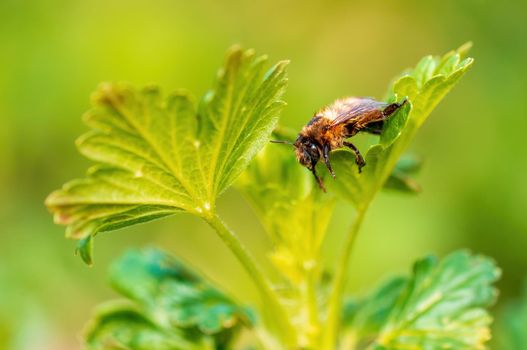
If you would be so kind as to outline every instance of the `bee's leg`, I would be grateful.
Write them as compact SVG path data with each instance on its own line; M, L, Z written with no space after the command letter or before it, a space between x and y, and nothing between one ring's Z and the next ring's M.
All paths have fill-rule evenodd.
M353 150L353 151L355 155L356 163L358 166L359 173L361 173L361 170L366 164L360 152L356 146L349 142L344 142L343 144Z
M310 169L314 176L320 188L325 192L326 192L326 189L323 182L319 177L316 172L316 169L314 165L313 165L311 169Z
M329 158L330 146L327 144L326 143L323 147L323 156L325 164L333 178L335 179L336 177L331 166Z

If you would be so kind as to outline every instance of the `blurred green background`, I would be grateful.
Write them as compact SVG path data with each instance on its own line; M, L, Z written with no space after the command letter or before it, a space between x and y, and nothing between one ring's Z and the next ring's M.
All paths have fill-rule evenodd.
M417 257L433 252L443 254L462 247L494 257L505 272L499 284L501 294L499 307L519 294L521 282L527 274L527 202L525 130L527 126L524 103L527 97L527 2L477 0L437 1L240 1L99 0L83 1L59 0L0 0L0 231L0 349L79 349L79 334L95 305L115 296L106 283L106 270L110 261L130 246L158 245L178 254L233 292L249 301L256 297L250 281L212 231L196 219L185 215L98 236L94 268L88 268L73 254L74 242L63 239L64 228L55 225L43 205L45 196L71 178L82 176L89 163L77 153L73 140L85 130L80 117L89 106L89 95L100 81L128 81L140 86L154 81L168 91L184 87L199 95L207 91L228 47L236 42L270 55L271 60L290 59L290 82L281 123L299 129L318 108L341 96L354 95L382 97L390 79L428 53L441 54L471 39L476 65L431 116L411 148L427 160L419 179L425 191L417 197L385 193L378 197L370 211L354 252L350 290L357 294L365 293L387 275L406 272ZM262 259L269 244L251 209L233 189L223 196L219 206L227 221ZM332 224L332 240L326 247L328 260L335 256L339 241L353 212L344 206Z

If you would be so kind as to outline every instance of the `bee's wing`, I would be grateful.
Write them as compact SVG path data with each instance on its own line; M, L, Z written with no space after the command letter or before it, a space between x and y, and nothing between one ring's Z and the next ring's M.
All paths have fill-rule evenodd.
M339 124L346 123L354 119L357 119L361 116L367 113L371 112L375 110L381 110L385 108L388 104L383 102L377 101L371 98L349 98L344 100L338 101L334 107L338 110L338 112L335 117L332 121L331 126L335 126Z

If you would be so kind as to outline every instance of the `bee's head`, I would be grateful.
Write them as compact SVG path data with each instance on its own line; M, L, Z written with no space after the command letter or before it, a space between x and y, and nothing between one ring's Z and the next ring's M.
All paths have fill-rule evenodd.
M317 141L310 137L307 137L300 134L294 143L287 141L270 141L276 143L292 144L295 148L296 156L299 163L309 169L313 174L315 178L321 189L325 192L326 190L323 183L322 179L318 177L315 167L320 158L321 154L321 147Z
M320 153L318 145L317 147L317 142L308 137L299 136L293 145L294 145L298 162L312 171L320 158Z

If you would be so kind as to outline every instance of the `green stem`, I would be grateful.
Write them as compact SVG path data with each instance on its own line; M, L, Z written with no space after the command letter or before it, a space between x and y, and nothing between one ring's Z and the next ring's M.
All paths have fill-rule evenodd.
M276 328L281 340L285 343L288 348L293 347L295 342L294 331L286 311L280 302L277 295L261 269L256 262L254 258L242 243L234 232L230 230L217 214L213 214L205 219L207 222L217 233L226 245L234 254L245 269L258 288L264 303L265 307L269 309L274 316L274 320L277 324Z
M322 339L322 345L321 349L333 350L335 347L338 330L340 324L341 312L344 291L347 280L347 274L349 262L354 244L369 204L369 202L364 206L357 209L357 214L355 219L346 238L346 240L340 260L338 264L333 287L328 307L328 312L325 327L325 332Z
M357 208L357 214L348 234L346 240L340 260L337 266L337 271L334 280L334 284L329 303L325 329L322 339L322 349L329 350L333 350L335 346L339 329L343 299L343 295L347 279L347 275L349 262L355 241L363 221L366 212L375 195L383 186L386 180L393 170L399 157L388 157L388 160L377 177L377 181L372 185L363 198L363 204ZM390 148L389 152L398 152L395 154L401 154L411 139L412 133L401 135L401 141Z
M306 222L306 227L310 227L309 234L309 238L307 238L307 244L308 258L303 260L305 290L304 291L305 295L304 302L307 309L308 320L307 325L308 349L318 349L318 345L320 342L320 336L321 328L319 310L317 295L317 284L320 271L320 266L321 262L320 255L320 247L316 222L317 218L311 214L309 226Z
M317 344L320 338L320 331L321 327L320 323L318 307L316 286L317 280L317 272L315 266L307 271L305 282L305 303L307 308L308 316L308 328L307 333L309 340L310 349L318 349Z

